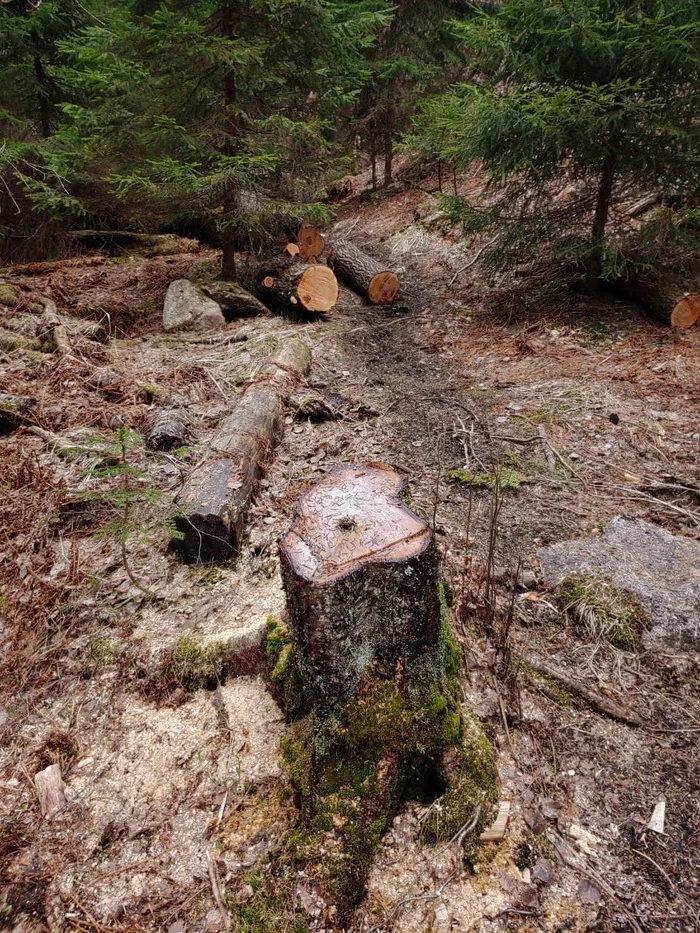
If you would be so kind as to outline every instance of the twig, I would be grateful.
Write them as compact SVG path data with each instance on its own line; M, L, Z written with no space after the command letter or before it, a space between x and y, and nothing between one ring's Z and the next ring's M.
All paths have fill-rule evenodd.
M546 430L543 424L538 424L537 428L539 437L541 441L546 460L550 470L554 470L556 466L555 458L550 444L547 437Z
M642 857L658 870L668 883L671 891L675 890L676 886L674 882L661 866L652 858L643 852L634 848L630 848L630 851Z
M231 919L228 912L224 908L219 879L218 872L215 862L210 852L207 852L207 864L212 893L216 905L222 918L225 930L229 932L232 928Z
M495 242L496 238L495 237L480 247L479 249L469 262L457 270L448 284L446 289L450 289L456 280L458 276L476 263L485 250Z
M635 712L627 710L614 700L593 690L586 685L555 667L529 655L520 654L526 664L538 672L559 682L580 696L599 711L610 717L626 724L638 727L643 725L643 721Z

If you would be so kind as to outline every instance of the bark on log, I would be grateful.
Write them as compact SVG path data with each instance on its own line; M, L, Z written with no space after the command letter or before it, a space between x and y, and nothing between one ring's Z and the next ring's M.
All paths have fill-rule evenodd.
M696 281L681 278L665 272L656 273L628 279L615 280L610 283L611 289L622 296L633 300L643 307L655 320L668 326L686 329L694 325L700 317L700 284Z
M258 294L274 310L302 312L327 312L336 304L338 297L338 283L333 271L323 264L307 265L299 263L291 264L287 261L274 265L267 264L260 269L258 276Z
M390 468L363 465L339 468L328 475L299 500L296 520L279 545L293 643L307 701L316 712L325 714L354 697L367 670L375 660L390 671L403 670L409 679L419 659L439 644L440 616L437 583L437 555L429 526L403 506L398 497L404 480Z
M35 774L34 781L39 799L42 815L51 817L65 806L66 802L65 790L66 786L61 775L60 767L56 764L52 764L43 770Z
M329 263L339 278L374 304L392 303L400 291L400 280L396 274L362 251L354 244L346 240L340 239L331 244Z
M267 316L269 312L268 308L257 298L242 286L233 282L215 282L201 287L204 293L219 305L227 321L242 317Z
M173 541L173 546L184 560L199 562L224 561L239 551L247 511L255 493L266 463L282 439L284 426L284 400L290 394L295 383L310 371L311 351L300 339L294 338L285 343L260 371L255 380L244 392L232 414L220 425L209 447L208 455L189 477L177 499L179 512L174 521L183 538Z
M21 425L27 422L29 416L36 405L36 399L32 397L4 393L0 393L0 433L9 433Z
M151 416L147 444L150 449L164 451L184 446L187 441L189 420L186 400L176 397L167 400L166 404L162 407L155 409Z

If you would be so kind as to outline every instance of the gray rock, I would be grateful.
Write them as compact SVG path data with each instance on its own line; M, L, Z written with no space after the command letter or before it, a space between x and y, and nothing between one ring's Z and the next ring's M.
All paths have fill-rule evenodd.
M652 635L679 648L700 649L700 543L689 538L674 535L659 527L642 521L617 518L611 521L599 537L562 542L539 550L545 584L552 586L558 584L568 574L597 573L606 575L620 588L634 595L648 612L652 623Z
M163 310L163 327L168 332L193 329L198 330L214 329L224 326L226 322L219 305L203 293L201 289L185 279L180 279L172 282L168 288L165 298Z

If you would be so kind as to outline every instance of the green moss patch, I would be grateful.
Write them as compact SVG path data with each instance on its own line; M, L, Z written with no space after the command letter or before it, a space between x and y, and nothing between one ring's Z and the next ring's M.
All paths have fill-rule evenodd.
M265 640L265 651L267 659L268 676L273 694L288 720L294 720L304 715L306 709L301 678L294 656L289 629L283 621L275 616L270 616L267 621L267 630Z
M502 491L517 490L528 478L527 474L522 471L517 454L511 453L506 453L496 469L490 473L483 472L475 473L469 470L462 468L450 470L445 475L447 481L477 488L484 488L493 491Z
M225 643L221 642L204 645L190 636L183 636L164 654L156 671L146 679L142 689L149 696L158 701L179 689L191 694L202 688L213 690L232 673L236 673L235 666L236 658Z
M557 594L569 618L573 620L579 632L591 641L604 641L623 650L633 651L638 647L641 634L648 624L646 612L632 595L620 589L608 578L602 575L569 575L557 586Z

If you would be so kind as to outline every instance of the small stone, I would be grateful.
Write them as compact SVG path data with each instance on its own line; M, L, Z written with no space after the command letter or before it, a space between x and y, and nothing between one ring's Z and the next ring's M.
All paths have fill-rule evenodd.
M204 919L202 929L202 933L221 933L224 929L224 921L218 909L214 908L208 912Z
M186 933L186 927L184 921L181 920L177 920L168 927L168 933Z
M162 321L164 330L168 332L192 329L200 330L213 329L225 326L226 322L219 306L216 302L206 296L201 290L186 279L180 279L172 282L168 288L164 302Z
M537 808L533 808L524 811L523 816L526 823L535 835L539 835L543 833L547 826L547 822L541 812Z
M242 904L252 900L255 894L253 887L248 884L243 884L236 892L236 902Z
M544 884L551 884L554 879L554 866L550 860L542 857L539 857L532 869L532 880Z
M601 899L601 893L596 884L589 880L584 878L579 883L577 891L578 897L582 904L594 905L599 903Z

